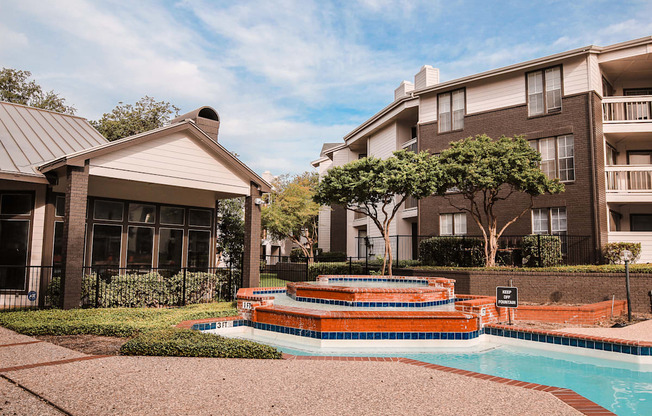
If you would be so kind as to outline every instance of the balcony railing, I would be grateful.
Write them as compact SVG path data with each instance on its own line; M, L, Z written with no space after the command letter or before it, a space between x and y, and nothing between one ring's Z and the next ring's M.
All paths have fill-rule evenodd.
M603 105L603 112L604 122L609 123L624 123L647 122L652 122L652 96L634 96L604 97L602 101Z
M607 166L605 170L606 172L606 184L608 192L627 192L635 193L652 192L652 166Z

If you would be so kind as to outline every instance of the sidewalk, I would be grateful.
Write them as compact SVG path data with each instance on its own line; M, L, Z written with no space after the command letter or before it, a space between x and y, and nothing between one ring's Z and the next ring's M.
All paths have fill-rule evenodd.
M0 414L37 415L69 414L74 415L192 414L201 415L340 415L344 414L375 415L409 414L414 415L451 414L483 415L502 414L508 408L512 414L576 415L580 413L558 399L570 393L560 392L556 397L548 392L516 387L527 383L489 381L463 372L456 374L413 363L394 361L334 361L322 359L260 360L156 357L90 356L0 328L0 393L4 399L0 404Z

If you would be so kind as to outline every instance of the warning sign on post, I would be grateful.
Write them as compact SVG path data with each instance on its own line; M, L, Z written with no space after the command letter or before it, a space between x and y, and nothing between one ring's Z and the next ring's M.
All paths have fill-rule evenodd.
M518 289L515 287L496 287L496 306L499 307L515 308L518 307Z

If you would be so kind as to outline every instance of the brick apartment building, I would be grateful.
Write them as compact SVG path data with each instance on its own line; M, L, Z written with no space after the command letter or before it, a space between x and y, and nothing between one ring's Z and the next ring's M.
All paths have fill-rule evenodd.
M594 259L607 242L625 241L642 242L643 252L640 262L652 262L652 36L603 47L589 46L440 83L438 70L425 65L412 82L404 81L396 90L393 102L345 136L343 143L325 145L320 156L313 164L323 176L331 166L340 165L364 156L389 157L394 150L403 148L438 153L447 148L450 142L484 133L492 137L522 135L542 154L541 166L545 173L562 181L567 189L563 194L536 197L530 214L522 217L505 232L510 235L551 234L585 237ZM444 235L480 235L476 225L443 197L430 197L419 201L407 200L390 233L396 236L398 257L402 259L416 258L417 236ZM362 246L363 237L380 235L373 225L365 217L337 208L325 208L320 213L320 247L327 251L345 251L353 257L369 251L369 247ZM523 194L500 205L502 223L521 212L530 201ZM450 198L457 205L462 201L461 196L452 194Z

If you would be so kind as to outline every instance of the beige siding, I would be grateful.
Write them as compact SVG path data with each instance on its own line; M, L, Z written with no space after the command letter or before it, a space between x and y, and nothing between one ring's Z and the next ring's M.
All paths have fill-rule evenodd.
M44 240L45 214L45 208L46 202L45 191L45 187L37 187L35 194L35 205L32 229L31 256L31 266L41 266Z
M392 123L371 136L369 140L369 155L379 158L387 158L392 156L392 152L396 150L396 132L397 134L396 123Z
M637 263L652 263L652 232L609 232L608 237L608 243L617 242L630 242L634 243L641 242L641 256Z
M322 249L325 252L330 252L330 243L331 215L331 209L328 207L321 207L319 211L318 238L318 247Z
M525 104L525 77L523 73L517 73L506 77L496 78L491 78L491 82L482 81L471 85L466 88L467 114L477 113L499 108Z
M333 153L333 159L332 166L341 166L347 163L352 160L351 157L351 153L352 153L348 148L344 148L342 149L337 151Z
M563 72L563 81L564 95L569 95L588 91L589 87L589 74L587 61L585 57L579 57L572 60L564 62L562 70Z
M649 53L652 53L649 45L638 45L640 46L631 47L623 49L605 53L601 53L598 58L599 62L604 62L626 58Z
M324 177L333 164L333 163L330 159L320 163L319 166L318 171L320 179Z
M602 86L602 77L598 61L597 55L593 54L589 54L587 60L588 69L589 77L589 90L593 90L597 92L601 96L603 95Z
M419 124L427 123L437 121L437 94L431 94L429 95L420 97L419 114Z
M90 164L90 175L109 177L176 186L216 191L247 194L249 189L248 182L237 176L221 161L212 155L197 141L180 133L168 136L163 138L142 143L91 159Z

